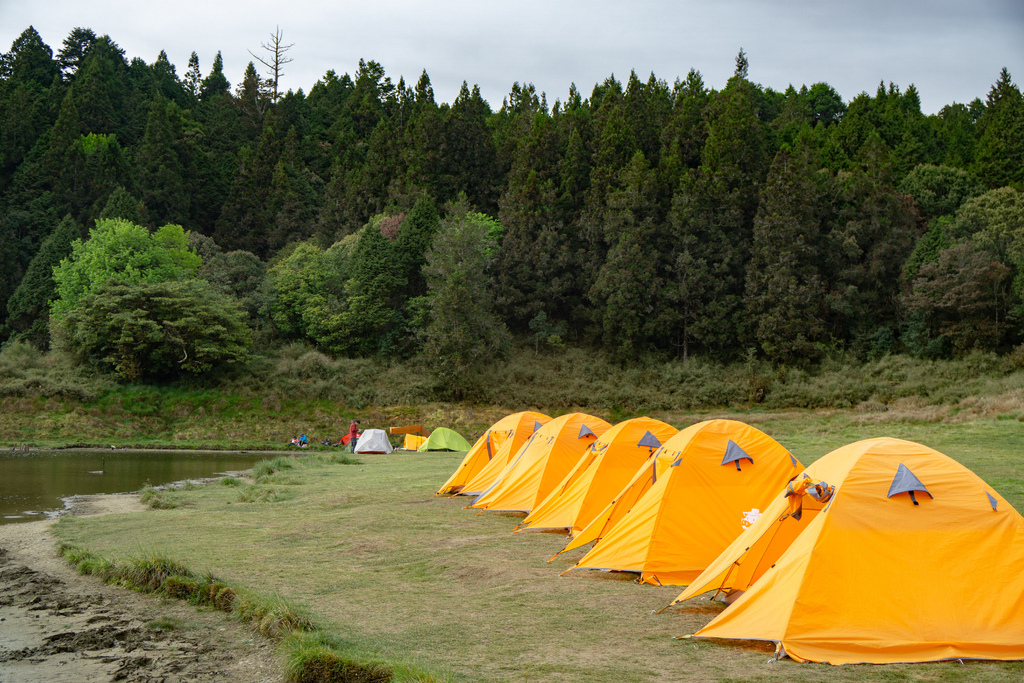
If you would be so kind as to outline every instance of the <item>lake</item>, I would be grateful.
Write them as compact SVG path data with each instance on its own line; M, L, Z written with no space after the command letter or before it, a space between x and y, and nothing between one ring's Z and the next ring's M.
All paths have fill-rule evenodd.
M139 490L147 483L154 486L182 480L209 477L228 471L248 469L257 461L273 456L261 454L215 452L131 451L88 452L67 450L59 451L8 452L0 454L0 524L34 521L58 514L65 507L62 499L71 495L127 492Z

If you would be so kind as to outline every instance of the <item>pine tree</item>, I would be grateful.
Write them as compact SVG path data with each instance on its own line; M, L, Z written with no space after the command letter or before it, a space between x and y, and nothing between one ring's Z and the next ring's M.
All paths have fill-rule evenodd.
M218 51L213 63L210 73L204 78L200 85L199 94L200 99L205 101L218 96L230 94L230 84L223 73L223 59L220 51Z
M80 230L70 215L66 215L46 239L29 265L23 279L7 303L7 327L11 332L11 339L25 339L44 350L49 344L48 322L50 301L57 290L53 279L53 268L71 254L73 242L80 239Z
M79 69L88 53L97 39L96 35L90 28L75 27L64 40L62 48L58 54L58 62L65 79L72 79Z
M273 215L269 197L273 188L274 170L280 157L280 147L276 134L273 118L268 116L259 144L254 152L244 147L239 156L238 169L216 225L215 240L228 250L243 249L251 251L261 258L268 258L272 249Z
M426 262L426 254L435 235L440 227L441 221L435 203L427 196L418 200L400 225L398 234L393 245L396 258L400 265L401 272L405 273L407 279L406 296L410 298L426 295L427 286L421 270Z
M430 321L425 333L426 339L424 354L437 377L456 400L462 399L472 384L474 373L506 349L509 342L507 330L495 314L487 276L490 255L495 250L485 223L474 219L466 202L462 199L447 215L429 250L424 271L430 292Z
M52 49L44 43L38 32L31 25L15 39L9 52L0 56L0 79L34 84L47 89L60 74L58 63L53 58Z
M197 102L199 97L203 79L199 65L199 59L197 53L193 51L190 56L187 70L183 79L183 85L189 97L189 106L193 106Z
M1003 67L998 80L989 93L984 113L979 122L979 136L973 169L992 189L1008 185L1024 191L1024 96L1013 82L1007 69Z
M150 221L156 224L174 223L187 225L190 214L190 194L187 180L189 160L182 138L182 118L178 106L159 97L153 101L145 135L136 155L135 167L137 183L141 198L149 213Z
M745 309L753 324L755 337L762 351L772 360L785 363L796 363L818 359L825 339L824 306L826 293L823 280L819 272L822 223L828 204L827 176L818 173L811 151L804 142L793 152L783 150L777 154L766 181L754 227L751 258L747 266Z
M122 186L118 185L110 196L105 206L98 216L96 220L111 219L122 219L137 224L142 224L142 216L146 213L144 205L134 197Z

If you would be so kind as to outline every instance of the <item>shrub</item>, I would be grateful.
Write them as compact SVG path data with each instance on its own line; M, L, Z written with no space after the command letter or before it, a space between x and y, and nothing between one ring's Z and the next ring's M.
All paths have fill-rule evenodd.
M292 469L294 466L294 460L290 457L280 456L273 459L267 460L261 460L253 465L252 472L255 479L260 480L275 473L283 470Z
M305 611L298 608L279 595L268 596L260 595L247 591L242 591L237 597L235 612L240 619L251 622L262 635L276 639L295 631L308 632L314 630L313 620Z
M140 493L140 502L146 505L152 509L173 509L177 507L177 503L170 500L166 491L156 489L149 485L145 485Z
M355 661L341 653L336 643L320 632L309 634L295 634L289 637L284 646L287 652L284 669L285 680L289 683L388 683L394 679L392 669L380 663Z

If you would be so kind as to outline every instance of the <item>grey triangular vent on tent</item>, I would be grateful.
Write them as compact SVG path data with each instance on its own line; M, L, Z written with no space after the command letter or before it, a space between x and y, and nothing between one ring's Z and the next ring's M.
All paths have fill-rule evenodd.
M793 467L797 467L798 466L798 462L794 456L790 453L787 452L791 460L791 463Z
M735 463L737 470L740 470L740 460L745 459L749 460L753 464L753 458L740 447L740 446L730 439L727 446L721 465L726 465L730 463Z
M888 499L899 493L908 492L915 506L919 504L913 493L919 491L927 494L930 498L934 498L921 482L904 464L900 463L890 486L887 496Z
M535 432L539 430L542 426L542 424L537 421L535 421L533 427L533 431Z
M644 446L652 448L659 448L661 445L660 441L648 430L643 437L638 443L638 446Z
M583 438L589 436L596 438L596 436L586 425L582 425L579 433L577 438Z
M998 510L997 509L997 501L990 493L986 492L986 494L989 500L991 506L994 511Z

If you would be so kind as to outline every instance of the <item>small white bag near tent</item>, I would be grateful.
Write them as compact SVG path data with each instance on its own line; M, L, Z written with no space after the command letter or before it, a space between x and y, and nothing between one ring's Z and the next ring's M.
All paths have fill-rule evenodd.
M380 429L366 429L359 438L355 450L356 454L392 453L393 449L386 432Z

